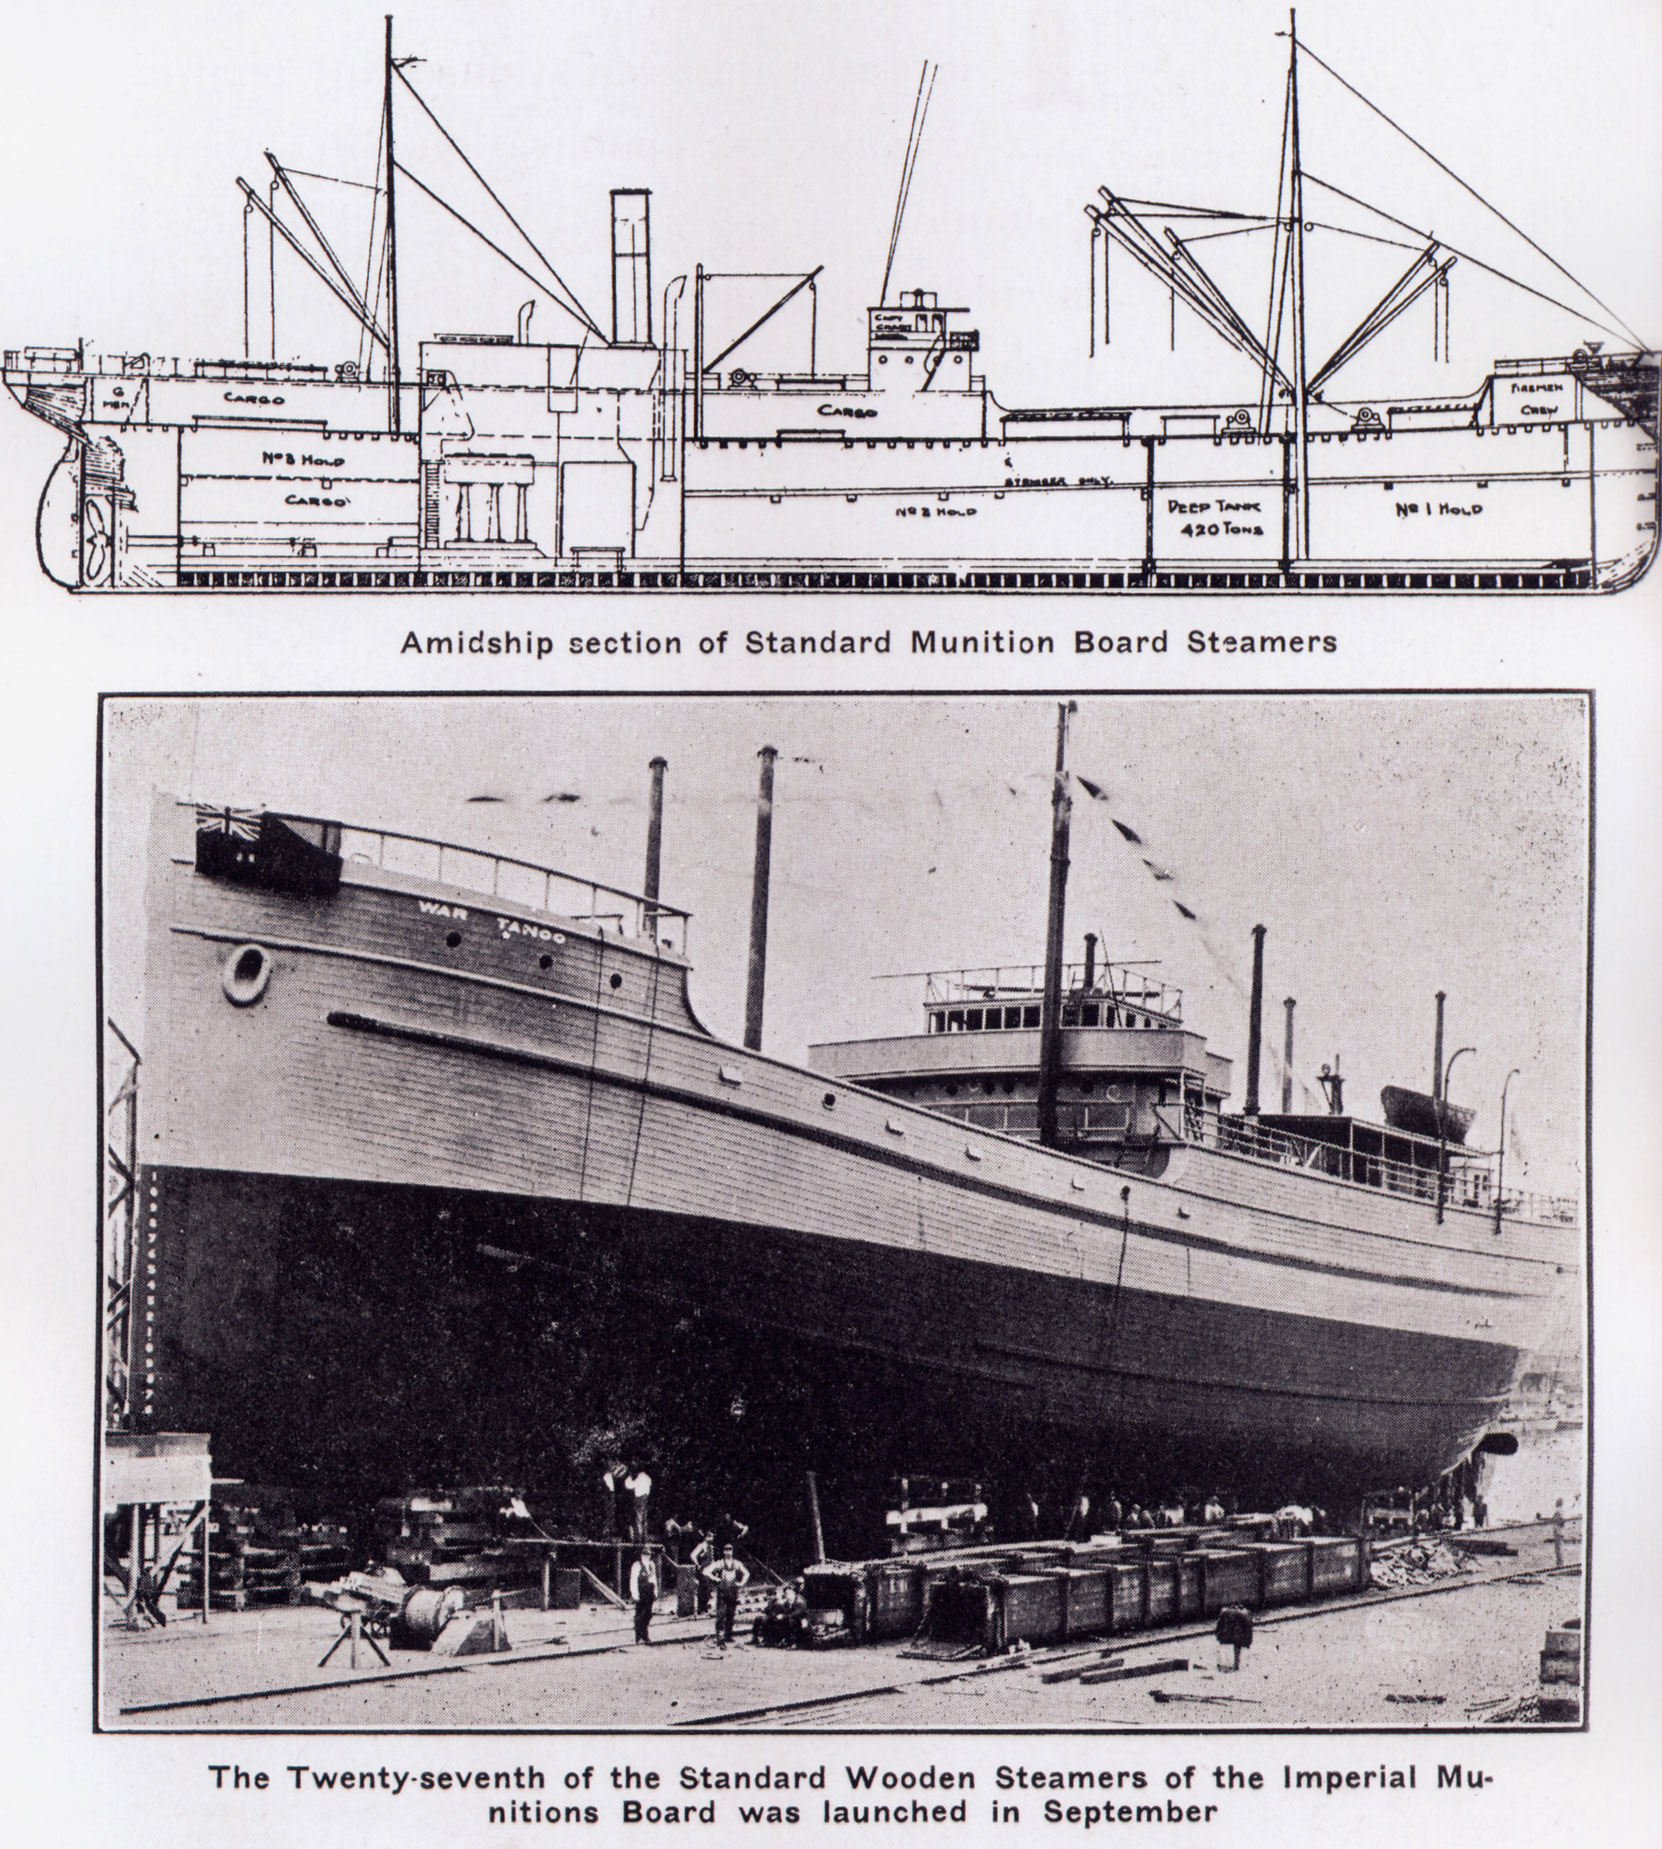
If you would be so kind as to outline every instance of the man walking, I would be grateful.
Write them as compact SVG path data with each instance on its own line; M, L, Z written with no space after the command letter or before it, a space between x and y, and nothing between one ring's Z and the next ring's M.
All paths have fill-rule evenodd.
M634 1635L636 1643L651 1644L649 1629L659 1588L656 1569L649 1550L643 1546L636 1561L631 1568L629 1580L629 1591L634 1604Z
M714 1586L716 1603L715 1640L721 1648L732 1641L740 1589L750 1580L749 1570L735 1556L733 1547L731 1543L724 1546L719 1557L704 1569L704 1577Z

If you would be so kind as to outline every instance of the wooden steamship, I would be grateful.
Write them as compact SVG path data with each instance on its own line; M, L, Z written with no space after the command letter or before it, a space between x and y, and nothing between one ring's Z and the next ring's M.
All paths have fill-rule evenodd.
M1481 1446L1580 1269L1575 1206L1496 1190L1487 1157L1409 1128L1258 1110L1255 1059L1244 1112L1228 1112L1232 1066L1182 1023L1182 996L1142 972L1106 964L932 978L919 1034L818 1046L807 1069L717 1039L688 1003L687 919L656 896L629 894L485 851L274 812L213 809L157 798L150 866L138 1233L126 1389L136 1425L213 1432L216 1466L254 1475L287 1445L318 1468L395 1450L421 1418L410 1370L437 1370L453 1420L463 1377L499 1387L534 1361L535 1340L503 1320L533 1274L572 1297L598 1274L744 1346L773 1344L850 1403L874 1395L901 1451L911 1389L945 1395L966 1430L1050 1432L1118 1456L1157 1460L1164 1479L1365 1488L1430 1481ZM461 1311L430 1313L438 1279L466 1287Z

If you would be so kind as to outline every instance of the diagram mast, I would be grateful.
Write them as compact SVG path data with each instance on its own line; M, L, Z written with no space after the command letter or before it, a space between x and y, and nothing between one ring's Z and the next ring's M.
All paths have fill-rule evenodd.
M1308 390L1305 330L1305 295L1303 181L1300 147L1298 85L1298 48L1295 7L1290 14L1291 62L1290 85L1290 192L1294 362L1295 521L1293 558L1304 559L1309 557L1309 507L1307 411Z
M385 19L384 98L386 204L385 229L385 263L388 323L389 430L396 435L401 429L399 335L398 328L393 107L393 17L388 14Z

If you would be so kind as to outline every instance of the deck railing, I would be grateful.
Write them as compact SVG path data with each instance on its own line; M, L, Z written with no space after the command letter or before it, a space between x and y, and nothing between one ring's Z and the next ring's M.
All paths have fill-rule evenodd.
M1285 1169L1296 1169L1435 1205L1439 1197L1436 1145L1426 1145L1427 1165L1405 1163L1302 1137L1186 1100L1152 1108L1146 1121L1132 1135L1133 1108L1125 1103L1064 1101L1058 1105L1058 1131L1062 1141L1135 1148L1193 1144ZM929 1109L971 1126L1030 1140L1037 1135L1037 1106L1032 1100L984 1100L930 1104ZM1449 1146L1441 1192L1443 1206L1495 1214L1497 1205L1489 1161ZM1575 1199L1507 1188L1499 1200L1499 1218L1565 1226L1578 1225L1579 1213Z
M1065 964L1061 975L1064 1009L1088 1000L1165 1018L1166 1023L1181 1024L1183 991L1142 973L1134 966L1098 963L1094 966L1092 986L1086 987L1083 963ZM951 1008L1039 999L1043 990L1044 966L1034 964L925 972L925 1008Z
M405 873L579 922L594 924L618 936L652 940L664 949L685 956L690 914L624 889L506 855L466 848L434 838L387 830L342 826L340 851L345 862L366 862L390 873Z
M387 873L401 873L577 922L594 924L616 936L647 940L682 957L687 954L690 913L624 889L511 856L463 847L440 839L387 829L361 828L291 812L275 812L281 820L310 830L339 830L338 850L344 862L372 865Z
M1427 1140L1422 1145L1428 1161L1412 1164L1290 1133L1243 1117L1211 1110L1184 1112L1191 1135L1198 1116L1202 1145L1284 1167L1302 1169L1391 1193L1435 1203L1440 1197L1445 1206L1495 1213L1494 1176L1487 1156L1470 1155L1451 1143L1440 1153L1444 1171L1439 1185L1439 1146ZM1574 1226L1578 1221L1578 1205L1573 1198L1507 1188L1500 1197L1500 1217Z

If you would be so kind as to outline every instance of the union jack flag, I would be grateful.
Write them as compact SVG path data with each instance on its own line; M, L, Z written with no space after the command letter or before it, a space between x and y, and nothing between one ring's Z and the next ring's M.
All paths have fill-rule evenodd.
M254 842L260 837L261 811L214 807L198 804L196 808L196 832L217 832Z

